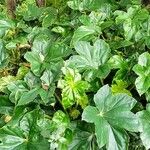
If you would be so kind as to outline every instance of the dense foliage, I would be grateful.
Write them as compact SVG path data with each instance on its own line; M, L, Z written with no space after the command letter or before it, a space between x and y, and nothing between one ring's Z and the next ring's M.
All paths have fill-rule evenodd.
M0 150L104 150L139 150L150 149L150 48L150 13L149 6L144 6L140 0L47 0L40 4L33 0L21 0L10 6L11 4L0 1L0 103Z

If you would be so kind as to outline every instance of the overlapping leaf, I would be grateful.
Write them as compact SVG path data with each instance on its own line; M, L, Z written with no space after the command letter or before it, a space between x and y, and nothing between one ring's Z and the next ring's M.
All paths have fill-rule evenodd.
M33 73L37 76L40 76L42 72L46 69L51 69L57 66L60 61L62 62L62 58L67 56L69 55L71 50L70 49L67 45L63 44L56 43L52 44L50 44L50 40L49 40L48 36L42 35L41 36L37 36L34 40L32 50L31 52L27 52L24 57L25 57L26 60L31 63L31 69Z
M150 54L147 52L144 53L140 55L138 60L138 64L135 65L133 69L134 71L138 76L138 77L135 82L136 88L139 94L141 95L147 92L148 92L148 91L150 88Z
M141 111L136 114L139 116L141 125L142 125L141 132L141 138L143 143L147 150L150 149L150 143L149 145L150 141L150 121L149 123L150 117L150 105L148 104L147 103L146 110Z
M110 55L110 49L108 44L103 40L99 39L98 41L97 39L93 46L89 43L91 42L81 41L77 43L76 42L75 49L78 54L71 57L68 62L70 67L76 68L80 70L87 71L90 73L92 72L95 76L102 77L106 76L109 72L110 70L107 64L107 61Z
M57 111L54 115L52 119L53 130L49 138L51 139L49 139L50 145L50 149L54 150L57 149L62 149L67 150L68 148L68 146L72 138L72 133L70 129L69 128L70 121L68 117L61 111Z
M13 120L7 125L0 129L0 138L1 142L0 145L0 149L11 150L16 150L20 149L24 150L31 149L35 149L40 150L41 148L45 150L49 149L49 144L47 140L41 136L40 132L42 128L38 126L37 125L40 119L44 119L42 114L39 110L35 109L35 110L30 112L23 115L21 119L17 118L18 120L17 122L13 122L16 120Z

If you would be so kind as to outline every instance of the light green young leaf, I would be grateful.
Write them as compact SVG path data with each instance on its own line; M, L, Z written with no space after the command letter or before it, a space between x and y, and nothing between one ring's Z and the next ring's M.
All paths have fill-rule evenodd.
M67 3L70 8L76 10L81 10L82 12L83 9L81 3L81 1L79 0L74 0L72 1L68 1Z
M87 82L82 80L80 75L77 70L74 70L70 68L64 68L66 67L62 68L63 74L65 75L64 79L60 79L58 82L58 88L61 88L62 90L62 103L64 107L64 108L68 108L72 106L73 104L77 103L77 105L79 105L83 108L87 105L88 101L88 100L87 96L85 92L88 88L89 87Z
M130 91L126 89L128 86L129 85L125 82L121 80L115 80L116 82L116 84L112 84L111 89L113 93L125 93L129 95L130 96L132 96Z
M65 28L61 27L62 26L58 26L51 29L53 30L50 31L61 34L63 35L65 32Z
M119 55L115 55L111 57L108 62L111 66L112 68L117 69L126 69L128 66L127 62L125 61L127 60L123 60L125 59L121 56Z
M133 98L125 94L118 94L112 95L111 88L107 85L105 85L96 93L94 97L94 101L96 105L96 107L92 106L87 106L84 110L82 116L82 120L84 120L87 122L96 124L95 125L95 132L97 139L98 144L100 148L106 145L107 149L110 150L118 150L127 149L127 144L128 138L126 133L124 130L132 131L134 132L139 131L139 124L137 116L130 111L134 106L136 102ZM113 140L113 145L112 143Z
M5 88L6 90L7 85L8 85L12 82L16 80L17 79L13 76L9 75L8 76L0 78L0 91L3 92L4 92Z
M27 73L28 73L29 69L28 67L22 65L18 70L16 77L19 81L20 80L24 78Z

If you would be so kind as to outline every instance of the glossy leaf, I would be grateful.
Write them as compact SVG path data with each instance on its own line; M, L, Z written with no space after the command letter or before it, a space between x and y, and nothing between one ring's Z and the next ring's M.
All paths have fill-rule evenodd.
M91 150L91 149L95 150L99 150L98 146L96 142L95 135L93 132L94 132L93 127L93 126L85 124L86 123L80 122L73 122L72 125L73 130L74 128L73 132L74 130L73 134L74 132L74 137L72 141L69 146L69 150L79 150L77 149L86 150Z
M106 63L109 57L110 53L110 49L108 44L103 40L100 39L96 41L92 47L89 42L81 41L77 43L76 42L75 48L76 52L80 55L75 55L71 57L69 61L69 63L71 64L69 65L82 70L98 70L99 66L100 66Z
M134 106L137 102L132 98L125 94L118 94L112 95L110 88L108 85L104 85L96 94L95 93L94 100L96 107L92 106L87 106L84 110L82 116L82 120L84 120L87 122L96 124L95 125L95 132L97 139L98 144L100 148L106 145L108 150L112 149L116 150L117 149L119 150L128 148L127 147L127 145L126 141L128 141L128 137L125 131L125 129L129 131L134 131L134 132L139 130L138 127L139 126L138 119L135 114L134 114L130 111Z
M73 36L72 39L72 43L75 44L77 44L75 43L81 41L85 39L88 40L92 38L94 34L95 36L97 33L97 32L96 28L94 28L91 26L82 26L80 27L75 31Z

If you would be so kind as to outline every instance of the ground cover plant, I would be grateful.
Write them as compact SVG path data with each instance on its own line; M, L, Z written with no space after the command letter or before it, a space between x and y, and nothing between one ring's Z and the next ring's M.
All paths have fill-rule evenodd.
M0 150L129 150L141 150L150 149L150 48L150 16L149 1L131 0L6 0L0 2Z

